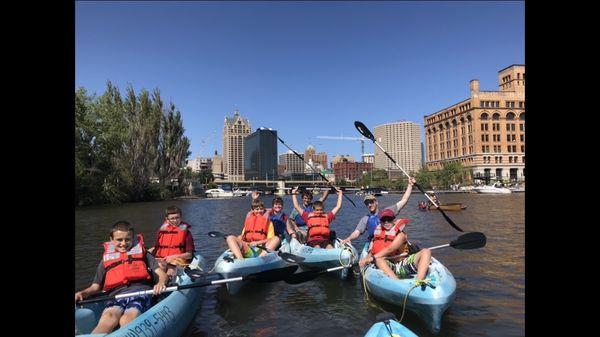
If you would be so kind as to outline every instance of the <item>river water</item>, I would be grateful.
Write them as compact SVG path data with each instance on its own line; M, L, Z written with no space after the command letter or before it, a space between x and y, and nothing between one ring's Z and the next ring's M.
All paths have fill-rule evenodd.
M525 280L524 257L525 249L524 193L506 195L440 194L442 203L461 202L469 206L462 212L445 212L464 232L479 231L487 235L487 246L474 250L461 250L445 248L432 251L433 255L451 271L457 282L456 299L444 315L441 331L437 336L524 336ZM383 310L395 313L400 318L402 309L365 297L360 276L343 281L326 275L302 284L290 285L283 282L247 285L236 295L228 295L223 285L209 287L195 318L185 335L189 337L218 336L363 336ZM224 240L208 237L207 233L214 230L238 234L243 226L243 220L251 202L250 196L232 199L204 199L97 206L76 209L75 246L75 273L76 289L87 287L91 282L102 253L102 242L108 239L108 228L118 220L126 220L134 224L137 232L142 232L150 245L154 242L154 235L163 218L164 209L171 204L183 209L183 219L191 224L196 247L206 259L208 268L212 268L216 259L227 247ZM410 240L422 247L429 247L448 243L461 234L448 225L439 211L419 211L418 202L425 199L421 193L414 193L400 215L412 219L407 230ZM358 221L368 211L359 196L347 195L357 204L356 208L345 199L342 208L332 226L340 239L348 236L354 229ZM419 336L433 336L417 316L407 311L402 322ZM378 198L380 209L398 201L402 195L390 194ZM290 196L284 196L284 210L289 214L293 207ZM365 234L352 243L360 252L365 242ZM331 195L325 203L326 211L335 205L336 195ZM273 196L264 196L265 205L270 206Z

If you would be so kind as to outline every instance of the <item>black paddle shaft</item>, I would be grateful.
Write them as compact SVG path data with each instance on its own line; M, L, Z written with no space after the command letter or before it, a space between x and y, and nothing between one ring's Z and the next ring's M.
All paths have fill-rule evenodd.
M297 156L306 164L311 167L312 170L320 175L321 178L329 183L331 183L322 173L318 171L311 165L305 162L303 157L285 143L280 137L275 134L273 130L266 129L268 130L274 135L275 135L280 142ZM355 203L347 196L343 194L344 197L349 200L351 204L355 207L357 207Z
M365 137L369 139L381 149L387 157L409 177L409 176L385 150L376 142L375 138L368 128L363 123L359 121L355 121L354 124L357 130ZM429 199L436 205L436 209L440 211L448 223L455 229L462 232L464 231L454 223L445 213L441 208L437 207L436 203L431 199L420 185L416 183L413 184Z

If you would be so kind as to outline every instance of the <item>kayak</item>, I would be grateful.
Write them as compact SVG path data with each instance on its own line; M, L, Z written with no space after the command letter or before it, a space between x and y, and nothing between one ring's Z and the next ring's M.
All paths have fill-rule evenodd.
M201 299L207 287L197 287L172 292L124 327L107 334L90 334L97 324L105 305L105 301L88 303L81 305L76 305L75 316L75 334L79 336L90 336L123 337L143 335L162 337L178 337L183 334L195 315ZM202 281L203 278L192 279L182 268L178 268L175 280L178 286ZM205 263L203 257L197 252L191 264L199 267L204 271Z
M364 337L388 337L392 336L413 337L418 337L417 335L400 323L395 320L391 319L384 322L379 322L374 324L367 332Z
M441 326L442 315L451 304L455 297L456 283L454 277L446 267L436 259L432 257L432 260L426 278L430 280L430 284L435 287L427 286L415 287L411 290L415 284L416 274L412 275L408 278L397 280L391 278L384 273L373 264L369 264L364 270L364 278L365 286L369 294L378 299L388 303L402 307L408 292L411 291L406 301L406 309L415 313L425 321L429 329L434 333L439 333ZM361 253L361 258L367 257L368 242Z
M444 211L458 211L463 210L467 208L467 205L464 205L460 203L449 203L447 204L439 205L439 208ZM435 206L431 205L425 207L427 208L425 209L434 210L437 208ZM425 208L424 208L420 206L420 207L423 211Z
M257 257L240 259L235 259L233 253L229 250L227 250L219 256L215 263L214 272L219 273L224 278L231 278L241 276L245 276L249 274L285 267L288 265L286 261L279 257L276 252L267 253L266 255ZM237 293L246 281L240 282L231 282L226 284L227 290L229 294L233 294Z
M296 255L304 258L304 261L298 263L301 269L305 271L319 269L326 269L354 263L357 260L358 254L357 250L350 244L342 244L340 239L335 239L334 248L330 249L326 249L317 247L312 247L301 243L293 237L290 241L284 240L280 249L282 251ZM331 273L342 279L346 279L350 273L350 268L345 268Z

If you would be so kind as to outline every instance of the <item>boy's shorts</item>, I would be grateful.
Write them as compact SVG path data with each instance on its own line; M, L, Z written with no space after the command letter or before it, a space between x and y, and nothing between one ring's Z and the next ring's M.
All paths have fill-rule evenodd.
M259 248L255 247L251 247L249 246L247 251L243 252L243 257L245 258L249 258L258 257L262 250Z
M413 274L417 274L417 267L414 262L416 254L417 253L410 255L406 258L397 263L392 263L394 262L387 261L391 268L395 271L396 275L400 278L406 278Z
M328 245L330 244L333 245L330 239L317 239L317 240L307 241L307 243L306 244L311 247L314 247L319 246L316 248L324 248Z
M112 307L119 307L123 313L124 312L133 308L137 309L141 314L148 310L151 306L152 296L150 295L141 295L143 296L128 297L117 299L109 300L106 305L105 309Z

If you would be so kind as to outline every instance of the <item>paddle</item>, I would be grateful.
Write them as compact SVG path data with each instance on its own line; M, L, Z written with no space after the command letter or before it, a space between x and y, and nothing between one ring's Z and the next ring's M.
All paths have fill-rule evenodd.
M327 181L327 183L331 184L331 182L319 171L315 169L312 165L305 161L303 157L294 150L287 145L279 136L277 136L273 130L266 128L263 127L262 130L268 130L286 147L290 150L297 156L307 165L315 172L318 173L323 180ZM344 197L349 200L351 204L355 207L357 207L355 203L347 196L343 194ZM334 187L338 192L340 190L332 185L330 186Z
M202 287L232 282L243 281L266 282L277 282L294 273L297 269L299 265L290 265L283 268L273 269L234 278L220 279L209 281L198 282L184 285L167 287L162 293L192 288ZM148 290L144 291L141 291L110 296L97 297L77 302L76 304L83 304L108 300L113 299L118 299L135 296L139 296L152 294L154 290Z
M456 239L447 244L431 247L428 249L433 250L448 247L452 247L456 249L467 250L480 248L485 246L486 242L486 237L483 233L479 232L469 232L460 236ZM398 255L388 257L384 257L387 259L391 259L408 255L408 253L403 253Z
M298 263L304 261L305 258L303 257L288 253L279 251L277 251L278 256L279 256L284 260L289 263ZM208 236L215 238L226 238L231 235L216 231L210 231L209 233L208 231ZM273 252L275 251L270 251L263 245L258 245L256 246L268 252Z
M354 124L357 130L365 137L369 139L382 150L387 157L408 177L411 178L404 170L389 154L385 149L383 149L375 139L375 138L368 128L360 121L355 121ZM442 214L443 216L450 225L457 230L463 232L463 230L456 225L445 213L442 209L439 208L438 204L433 201L432 199L424 190L418 183L413 184L423 193Z
M334 267L327 269L318 269L306 271L298 273L292 274L283 279L283 281L289 284L297 284L305 282L313 279L317 277L321 274L327 273L333 271L341 270L342 269L352 267L350 266L337 266L339 267Z

